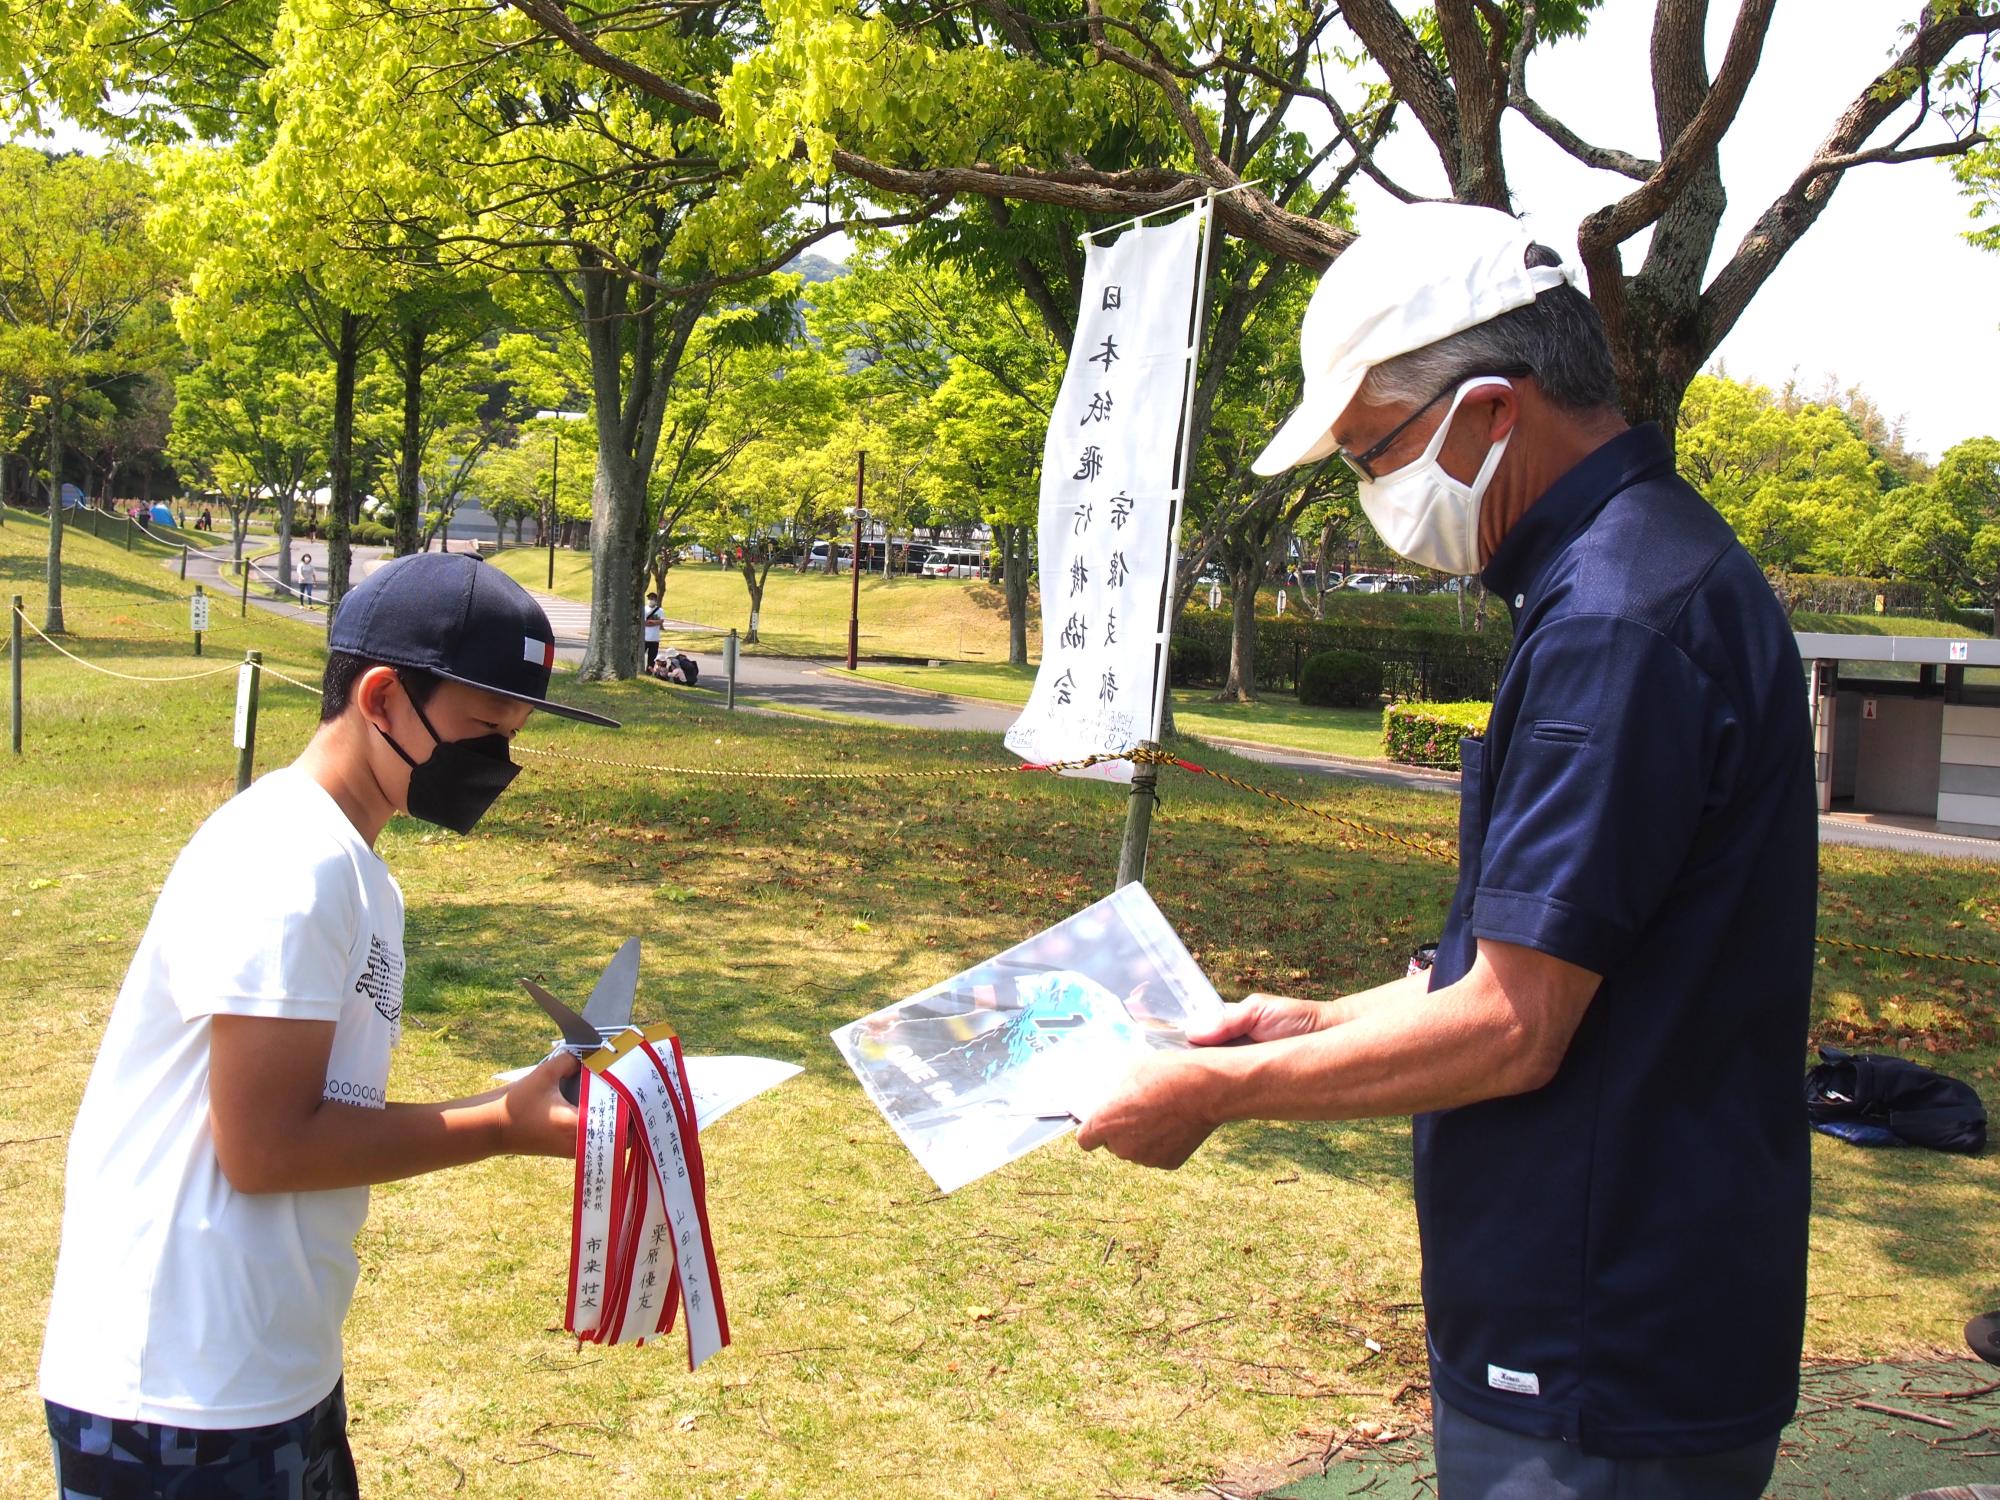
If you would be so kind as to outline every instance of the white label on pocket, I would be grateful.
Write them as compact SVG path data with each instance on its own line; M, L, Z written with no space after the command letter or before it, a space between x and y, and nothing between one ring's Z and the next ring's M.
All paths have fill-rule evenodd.
M1539 1376L1532 1372L1520 1372L1488 1364L1488 1382L1490 1387L1528 1396L1540 1396Z

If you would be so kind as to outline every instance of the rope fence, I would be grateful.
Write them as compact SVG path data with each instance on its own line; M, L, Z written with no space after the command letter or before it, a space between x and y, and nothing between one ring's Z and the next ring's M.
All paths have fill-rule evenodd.
M665 777L778 782L924 782L1078 771L1109 763L1153 764L1211 780L1345 830L1443 863L1457 863L1457 849L1436 840L1402 835L1358 819L1349 818L1163 750L1141 746L1128 752L1096 754L1072 761L910 769L874 768L824 769L748 769L666 763L579 754L569 751L516 745L512 753L534 759ZM88 670L122 681L145 684L183 683L243 671L247 663L233 662L196 672L171 674L132 674L101 665L67 649L28 620L23 609L8 610L39 639L67 659ZM1820 946L1909 960L2000 969L2000 958L1856 942L1821 934L1816 937ZM267 675L315 696L323 696L321 688L260 660L255 668L259 677Z

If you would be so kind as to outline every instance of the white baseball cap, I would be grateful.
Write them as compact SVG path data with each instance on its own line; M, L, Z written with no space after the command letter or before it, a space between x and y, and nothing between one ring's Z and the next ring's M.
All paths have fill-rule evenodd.
M1268 476L1326 457L1337 447L1330 430L1373 367L1531 303L1542 292L1577 279L1569 266L1527 267L1524 258L1534 239L1517 219L1496 209L1449 203L1401 204L1382 213L1321 277L1301 322L1300 351L1304 377L1304 399L1252 465L1255 474Z

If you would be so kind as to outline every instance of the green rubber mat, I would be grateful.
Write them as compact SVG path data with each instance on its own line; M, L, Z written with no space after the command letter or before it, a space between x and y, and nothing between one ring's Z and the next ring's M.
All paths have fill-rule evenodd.
M1974 1360L1856 1365L1832 1364L1809 1367L1803 1374L1799 1417L1786 1431L1768 1496L1773 1500L1890 1500L1922 1490L2000 1484L2000 1370ZM1351 1436L1327 1455L1314 1455L1302 1464L1307 1476L1265 1494L1267 1500L1427 1500L1437 1494L1428 1433L1398 1434L1393 1431L1379 1436Z

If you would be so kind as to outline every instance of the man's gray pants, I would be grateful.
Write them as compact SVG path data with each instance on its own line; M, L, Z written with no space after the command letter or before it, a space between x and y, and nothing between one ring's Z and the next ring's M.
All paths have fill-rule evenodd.
M1760 1500L1774 1469L1780 1434L1726 1452L1690 1457L1617 1459L1584 1454L1574 1443L1527 1436L1485 1424L1433 1397L1434 1432L1439 1500Z

